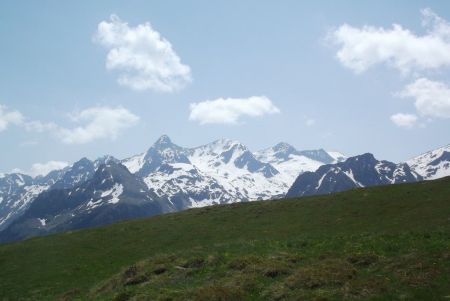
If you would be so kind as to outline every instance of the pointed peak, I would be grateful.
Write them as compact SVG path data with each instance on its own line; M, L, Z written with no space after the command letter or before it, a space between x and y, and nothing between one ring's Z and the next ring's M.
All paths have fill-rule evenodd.
M173 144L170 138L166 135L162 135L153 145L151 148L152 149L163 150L163 149L176 147L177 146Z
M163 145L172 144L172 142L168 135L162 135L155 143L155 145Z
M92 164L92 161L85 157L82 158L74 163L73 166L77 166L81 165Z
M222 139L217 140L212 143L213 145L222 146L227 149L237 146L238 147L245 148L245 146L241 143L239 141L225 138L220 138Z
M129 172L127 168L119 162L109 161L108 163L104 163L100 164L93 177L95 183L100 186L105 187L111 187L115 183L123 183L130 179L134 176Z
M273 147L274 152L287 152L292 153L290 152L295 152L296 150L293 146L285 142L281 142L277 144Z
M122 165L119 161L113 160L108 160L110 161L105 161L104 164L106 168L121 168L122 166Z
M120 161L114 157L110 155L105 155L101 157L100 157L94 161L94 165L97 167L102 164L108 164L110 162L114 162L116 163Z
M124 170L128 171L128 169L118 161L111 160L111 161L106 162L102 163L99 165L97 171L96 169L96 174L100 175L105 174L111 175L117 173L118 170Z
M348 158L348 160L356 161L360 160L371 161L377 161L377 160L372 153L365 153L363 154Z

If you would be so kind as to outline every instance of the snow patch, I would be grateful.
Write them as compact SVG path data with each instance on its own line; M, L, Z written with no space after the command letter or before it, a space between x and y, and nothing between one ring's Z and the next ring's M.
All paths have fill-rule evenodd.
M119 202L120 200L119 198L120 196L123 192L123 185L121 184L115 183L113 187L109 190L102 192L101 197L102 198L104 198L108 196L111 196L111 198L108 202L108 203L113 204L115 204Z
M127 167L127 168L131 173L135 173L139 171L143 166L145 162L145 153L141 153L143 154L140 154L124 160L122 162L123 165Z
M344 174L349 178L359 187L364 187L364 185L362 184L354 178L353 171L351 170L347 171L344 171Z

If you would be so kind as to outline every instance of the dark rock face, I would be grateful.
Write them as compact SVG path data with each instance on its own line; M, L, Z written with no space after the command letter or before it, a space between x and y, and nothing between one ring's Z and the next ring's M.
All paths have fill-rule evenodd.
M267 178L273 177L275 175L279 173L274 167L267 163L264 163L256 159L253 154L249 151L247 150L237 158L235 159L234 163L236 167L241 168L245 168L250 172L254 173L255 172L260 172Z
M162 165L173 163L182 163L191 164L185 153L184 149L172 143L169 137L164 135L158 139L155 143L146 153L144 159L144 164L137 174L142 177L147 176L153 172L157 171Z
M332 193L360 187L367 187L371 186L420 181L422 177L412 171L407 164L397 164L387 161L378 161L370 152L362 155L348 158L346 161L334 164L323 165L315 172L307 172L300 175L289 190L286 196L289 197L315 195Z
M94 163L86 158L83 158L73 164L55 183L52 187L52 189L66 189L71 188L90 179L94 175L95 171Z
M434 160L429 163L429 165L436 166L443 162L448 163L446 162L450 162L450 152L448 151L444 151L441 156L440 156Z
M33 179L29 176L18 173L13 174L7 174L0 178L0 231L5 228L16 218L26 211L31 201L45 186L33 185Z

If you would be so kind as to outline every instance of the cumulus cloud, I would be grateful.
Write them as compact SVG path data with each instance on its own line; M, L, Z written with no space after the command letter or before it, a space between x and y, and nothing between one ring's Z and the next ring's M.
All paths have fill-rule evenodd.
M413 114L398 113L393 115L390 118L393 123L400 127L407 128L412 128L417 121L418 117L417 116Z
M268 114L280 113L280 111L272 102L270 99L264 96L254 96L247 98L221 98L214 100L208 100L201 102L190 104L190 113L189 120L196 121L202 124L237 124L242 116L256 117Z
M72 122L81 123L82 125L72 128L57 127L51 131L55 131L57 136L61 138L64 143L69 144L84 144L99 139L106 139L115 140L122 131L137 124L139 117L130 112L126 109L122 107L111 108L109 107L97 107L91 107L71 115Z
M356 27L346 24L342 25L334 31L330 32L329 37L334 43L340 47L336 55L339 61L346 67L357 73L363 72L377 64L384 63L389 64L403 73L433 69L450 66L450 24L445 20L441 18L430 9L425 9L421 11L422 15L422 25L427 32L423 35L418 35L405 28L397 24L392 25L392 28L386 28L370 26Z
M411 74L416 77L426 71L450 67L450 23L436 14L430 9L421 10L422 18L422 23L425 33L421 35L415 33L397 24L393 24L391 28L386 28L370 26L356 27L345 24L329 33L329 39L340 47L336 55L341 64L357 73L361 73L378 64L386 64L392 66L405 75ZM397 96L415 99L414 105L418 114L406 114L400 113L392 115L391 119L396 125L407 128L412 128L419 118L426 118L430 121L434 118L450 118L450 88L444 83L422 77L417 79L412 83L406 86Z
M24 122L24 118L22 114L19 111L9 110L6 106L0 105L0 132L6 130L9 126L10 125L20 125Z
M425 78L419 78L414 82L406 86L398 95L402 97L412 98L415 99L415 107L418 113L422 116L432 118L450 118L450 87L444 83L430 80Z
M161 36L159 32L153 29L150 23L141 24L135 27L131 27L125 22L115 15L111 15L110 20L99 23L94 40L95 41L109 50L106 60L106 68L109 70L115 70L119 71L118 83L135 90L152 90L162 92L172 92L182 88L191 81L191 71L189 66L182 64L180 58L173 49L171 43Z
M70 144L82 144L94 141L94 140L103 139L115 140L123 131L137 124L140 118L121 106L116 107L98 106L90 107L78 112L73 113L69 115L71 121L77 125L73 127L64 127L52 122L44 122L37 120L28 120L19 111L8 111L5 107L0 105L0 131L6 129L9 124L14 124L30 132L39 133L48 133L60 139L63 143Z

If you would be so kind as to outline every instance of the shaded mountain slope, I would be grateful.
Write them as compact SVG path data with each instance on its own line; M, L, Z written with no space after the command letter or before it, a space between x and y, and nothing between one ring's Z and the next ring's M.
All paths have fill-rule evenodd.
M422 180L421 176L411 170L407 164L396 164L388 161L384 161L377 160L370 152L362 155L351 157L344 161L334 164L329 164L321 166L314 172L307 172L300 174L285 196L289 197L328 194L343 191L355 188L392 184L414 182Z
M26 212L6 229L0 233L0 241L10 241L28 237L108 224L122 220L148 216L162 213L170 210L162 200L148 189L142 180L133 175L122 165L111 160L106 164L101 164L91 179L71 189L51 189L39 195Z

